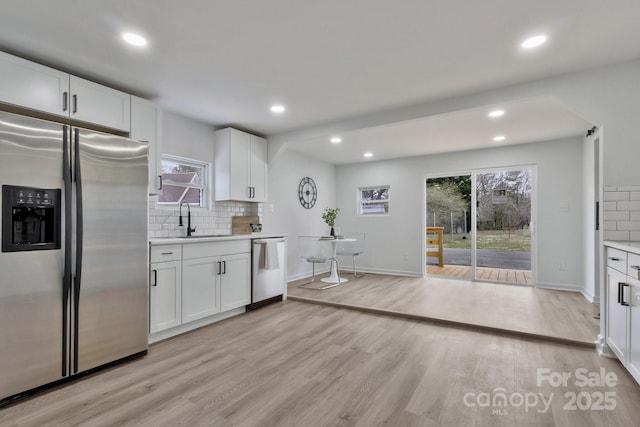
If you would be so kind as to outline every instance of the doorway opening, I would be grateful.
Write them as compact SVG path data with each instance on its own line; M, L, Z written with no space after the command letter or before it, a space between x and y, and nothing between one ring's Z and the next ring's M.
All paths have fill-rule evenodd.
M533 282L532 266L533 202L535 176L533 166L508 169L475 171L468 174L435 177L426 179L427 196L426 217L426 273L430 275L463 278L468 280L497 282L530 286Z

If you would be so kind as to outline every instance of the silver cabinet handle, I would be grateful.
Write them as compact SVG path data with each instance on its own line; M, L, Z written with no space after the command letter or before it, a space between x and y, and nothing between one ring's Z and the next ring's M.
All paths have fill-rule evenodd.
M64 91L66 92L63 92L63 111L67 111L68 107L68 92Z

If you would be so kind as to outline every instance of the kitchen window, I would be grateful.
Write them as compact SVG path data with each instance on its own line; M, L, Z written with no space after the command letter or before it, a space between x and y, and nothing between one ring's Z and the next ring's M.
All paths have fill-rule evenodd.
M162 191L158 198L158 203L165 204L179 204L185 201L192 205L206 207L206 195L208 191L207 183L209 182L208 175L209 164L200 161L164 154L163 153L161 163L162 187Z
M390 186L385 186L358 188L358 194L359 214L364 216L377 215L388 215L390 207Z

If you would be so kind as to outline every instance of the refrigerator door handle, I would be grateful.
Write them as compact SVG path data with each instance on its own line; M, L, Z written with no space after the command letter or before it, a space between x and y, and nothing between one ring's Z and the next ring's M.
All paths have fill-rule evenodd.
M69 126L63 125L63 177L64 199L64 225L65 229L64 246L64 271L62 287L62 356L62 377L68 376L68 359L69 343L68 330L69 297L71 290L72 278L71 274L72 260L72 232L71 223L72 219L71 180L71 168L69 148Z
M73 309L74 315L74 342L73 373L78 373L78 347L79 325L79 307L82 272L83 244L83 206L82 187L81 170L80 151L79 130L74 128L74 179L76 187L76 260L73 297L74 303Z

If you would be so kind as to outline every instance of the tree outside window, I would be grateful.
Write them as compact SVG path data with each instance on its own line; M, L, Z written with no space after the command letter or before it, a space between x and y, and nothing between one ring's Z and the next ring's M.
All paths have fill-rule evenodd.
M162 182L162 192L158 198L158 203L165 204L179 204L185 201L193 205L200 206L206 206L206 201L208 164L194 160L163 154L161 166Z
M379 186L375 187L359 188L358 192L359 196L359 215L388 215L390 206L390 186Z

